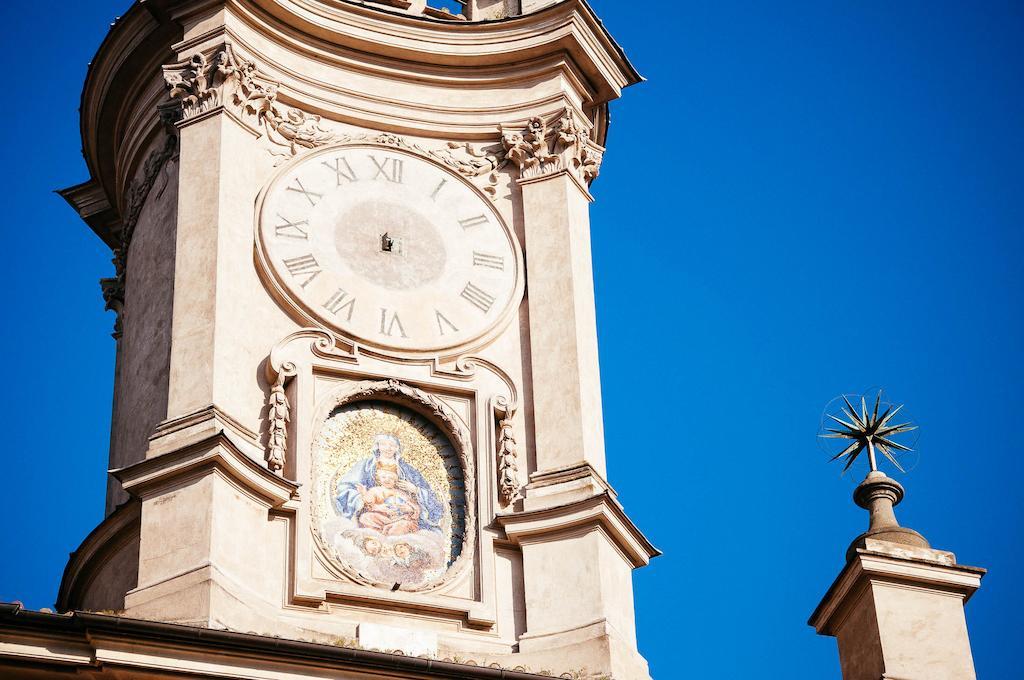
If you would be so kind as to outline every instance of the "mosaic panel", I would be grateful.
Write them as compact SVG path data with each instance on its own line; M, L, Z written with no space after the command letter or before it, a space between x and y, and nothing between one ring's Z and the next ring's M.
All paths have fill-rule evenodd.
M465 480L458 454L446 436L430 421L410 409L380 401L362 401L335 408L321 430L314 447L314 528L327 555L346 571L375 584L391 588L415 589L427 586L444 575L462 552L466 512Z

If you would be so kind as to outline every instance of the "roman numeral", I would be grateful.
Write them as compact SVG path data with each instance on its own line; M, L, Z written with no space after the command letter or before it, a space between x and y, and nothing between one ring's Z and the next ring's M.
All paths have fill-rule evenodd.
M435 200L441 190L447 182L446 178L441 180L441 181L430 195L431 200Z
M283 224L275 225L275 236L285 238L304 240L308 240L308 232L300 225L305 225L308 229L308 220L302 220L295 222L291 222L278 213L277 217L283 221Z
M488 223L490 219L484 215L477 216L459 220L459 224L464 230L473 227Z
M324 308L339 317L343 311L347 310L346 321L351 321L354 305L356 299L348 295L347 292L339 288L323 305Z
M387 180L394 183L403 183L403 160L395 158L385 158L381 163L374 155L369 156L376 168L376 172L373 178L375 180L382 176Z
M323 197L323 194L318 193L307 190L303 185L297 176L294 181L296 185L295 187L290 186L286 187L287 190L303 194L311 204L313 206L315 206L317 202L314 198L319 199Z
M486 254L475 251L473 253L473 266L489 268L497 270L504 271L504 257L502 256Z
M341 186L344 180L348 182L355 182L359 180L356 174L350 165L347 159L343 157L338 157L334 159L334 165L326 161L321 163L336 173L337 186Z
M285 259L283 261L290 274L294 277L307 276L300 284L300 287L305 288L308 283L318 276L321 272L319 265L313 256L310 254L293 258Z
M404 328L397 313L393 312L385 308L381 308L380 325L380 334L391 337L397 328L402 338L407 338Z
M438 310L435 309L435 318L438 326L439 334L442 336L446 335L445 326L449 328L454 332L459 332L459 329Z
M495 297L489 294L472 283L468 281L460 295L469 302L486 314L494 303Z

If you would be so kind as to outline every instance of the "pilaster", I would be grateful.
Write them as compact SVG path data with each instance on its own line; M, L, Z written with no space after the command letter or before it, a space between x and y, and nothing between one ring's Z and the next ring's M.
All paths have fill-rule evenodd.
M168 418L177 418L212 404L228 404L234 376L230 363L224 360L232 343L231 334L242 328L240 312L233 303L232 289L247 264L251 235L251 192L238 190L248 181L246 165L231 150L244 149L253 134L220 107L204 114L183 119L180 125L180 173L174 293L168 408Z
M553 130L540 118L531 119L522 133L505 134L503 140L511 160L519 165L525 240L532 375L536 376L533 392L537 471L544 472L587 465L602 478L606 475L589 218L590 195L585 184L597 175L602 151L589 141L587 132L571 112L566 112Z
M141 502L138 586L127 594L124 607L130 616L199 625L239 627L240 621L223 621L224 612L238 609L217 605L217 601L243 596L255 600L269 601L279 591L279 575L258 573L259 565L268 562L263 553L273 548L256 539L264 535L269 510L287 506L299 485L277 476L255 461L246 439L233 432L238 426L215 408L164 424L154 436L150 458L113 473L126 491Z
M502 516L497 519L507 535L522 550L527 624L526 632L520 638L520 651L536 658L557 658L608 669L615 678L643 680L649 677L646 662L637 650L631 571L646 564L660 553L630 521L609 491L562 505Z

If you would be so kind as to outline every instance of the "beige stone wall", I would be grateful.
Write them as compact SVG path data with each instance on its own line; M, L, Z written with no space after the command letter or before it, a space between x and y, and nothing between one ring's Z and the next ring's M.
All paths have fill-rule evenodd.
M169 367L173 294L175 282L175 245L178 193L178 162L172 159L161 170L141 210L130 248L130 263L127 273L123 336L118 343L117 371L111 433L110 469L118 469L142 460L148 447L148 439L157 425L166 418L169 383ZM118 482L111 477L108 483L107 514L127 499ZM158 152L165 142L162 133L154 142L148 153Z
M126 537L123 542L113 547L99 563L95 573L90 576L90 581L82 586L84 595L79 606L82 610L93 611L122 611L125 607L125 594L136 587L139 563L139 537L136 532Z

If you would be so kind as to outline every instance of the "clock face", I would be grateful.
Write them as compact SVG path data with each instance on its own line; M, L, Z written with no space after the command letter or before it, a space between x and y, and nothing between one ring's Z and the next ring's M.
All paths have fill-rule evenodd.
M258 237L263 259L287 295L310 315L348 337L372 345L403 351L426 351L463 345L485 334L509 314L520 289L520 255L515 239L488 200L464 179L419 156L396 149L373 146L348 146L318 151L284 170L266 192L260 210Z

